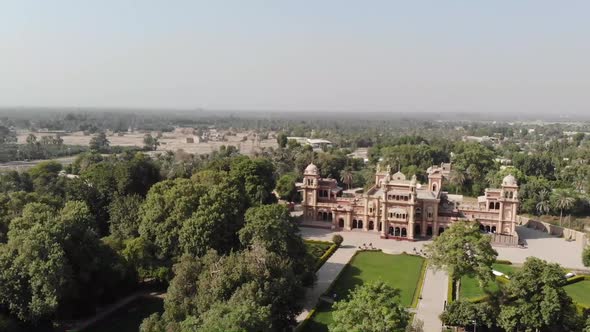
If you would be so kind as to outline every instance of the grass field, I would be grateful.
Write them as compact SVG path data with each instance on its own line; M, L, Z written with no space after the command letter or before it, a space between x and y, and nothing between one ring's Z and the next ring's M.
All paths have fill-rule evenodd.
M590 280L584 280L569 285L563 286L569 296L571 297L574 302L585 307L590 307Z
M460 298L472 299L477 298L483 296L488 292L495 292L499 290L499 283L498 281L488 284L485 290L480 287L479 282L475 278L467 277L463 277L461 280ZM507 274L508 276L512 275L517 268L511 265L505 264L497 264L493 264L493 269L500 272Z
M114 331L121 332L139 332L139 327L144 318L145 318L156 312L163 312L163 299L158 297L140 297L115 312L101 321L82 331L85 332L110 332Z
M333 292L337 294L337 299L345 298L351 290L358 285L374 281L382 281L392 286L401 290L401 303L405 306L410 306L420 278L422 265L425 260L421 257L409 255L391 255L380 252L359 252L344 269L339 278L335 281ZM305 331L328 331L327 327L332 321L331 305L327 303L323 302L318 307L315 314L306 326Z

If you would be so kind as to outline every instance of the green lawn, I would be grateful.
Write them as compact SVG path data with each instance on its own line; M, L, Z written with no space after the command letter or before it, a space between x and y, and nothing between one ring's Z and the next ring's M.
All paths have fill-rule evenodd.
M461 280L460 298L472 299L477 298L485 295L487 293L480 286L478 281L474 278L468 277L463 277ZM493 263L493 269L511 276L518 268L511 265L505 264L501 264ZM488 284L485 290L489 292L495 292L499 290L499 282L495 280L495 282Z
M590 307L590 280L584 280L569 285L563 286L569 296L571 297L574 302L585 307Z
M420 278L421 270L425 260L421 257L409 255L391 255L380 252L359 252L344 269L339 277L335 282L332 293L337 293L337 299L345 298L352 289L356 286L367 282L376 281L382 281L392 286L401 290L401 303L405 306L410 306ZM327 327L332 320L331 305L327 303L321 303L316 310L315 314L306 326L305 331L327 331Z
M139 332L139 327L143 319L156 312L163 312L163 299L156 297L141 297L116 311L105 319L86 329L82 332L110 332L114 331L121 332Z

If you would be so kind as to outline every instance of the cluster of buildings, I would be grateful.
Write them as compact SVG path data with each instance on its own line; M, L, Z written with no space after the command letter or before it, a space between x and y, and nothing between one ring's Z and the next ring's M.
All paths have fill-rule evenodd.
M306 167L302 183L297 184L302 200L303 222L312 222L317 226L341 230L359 230L374 233L382 238L395 238L411 240L439 235L454 222L461 220L479 221L481 231L511 236L515 234L516 218L518 207L518 185L514 176L508 175L503 179L501 188L487 188L482 196L478 197L476 202L463 202L463 195L452 195L442 190L444 182L448 179L452 167L450 162L428 168L428 184L420 184L414 175L409 179L401 172L391 173L390 167L377 168L374 185L365 192L344 191L333 178L321 178L319 168L312 163Z
M331 148L333 146L332 142L324 139L313 139L305 137L287 137L288 141L292 140L302 145L307 145L311 146L314 150L319 149Z

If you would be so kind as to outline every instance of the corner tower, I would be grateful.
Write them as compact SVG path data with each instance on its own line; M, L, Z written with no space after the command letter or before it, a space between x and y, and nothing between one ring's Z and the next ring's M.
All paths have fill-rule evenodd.
M317 208L318 191L319 185L319 180L320 176L318 167L312 163L311 163L305 168L304 172L302 190L303 195L302 200L304 210L303 212L306 219L312 220L315 216Z
M500 216L499 216L501 227L498 229L505 234L514 234L515 230L515 225L519 202L518 197L518 184L516 178L511 174L503 178L501 189L501 196L500 200L501 204Z

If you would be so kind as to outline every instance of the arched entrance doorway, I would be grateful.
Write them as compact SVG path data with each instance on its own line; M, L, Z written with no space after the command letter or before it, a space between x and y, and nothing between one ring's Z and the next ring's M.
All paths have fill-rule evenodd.
M401 237L407 237L407 232L406 228L401 228Z
M414 235L415 237L420 235L421 234L421 230L420 225L415 225L414 228Z
M373 221L369 221L368 228L370 230L374 230L374 223Z
M496 226L492 226L491 228L491 232L494 233L496 233L497 229L497 227Z
M357 224L357 228L362 229L363 227L363 222L362 220L358 220Z
M382 230L382 222L378 222L378 229L377 229L380 233Z
M479 227L480 231L485 231L485 226L483 224L479 224Z
M400 236L401 232L400 228L399 227L395 227L394 234L394 236Z
M352 223L352 228L355 229L357 228L358 224L357 220L355 218Z
M391 226L390 225L388 232L388 234L394 236L394 228Z
M438 235L442 234L445 230L445 228L443 227L439 227L438 234Z
M345 227L344 226L344 219L340 218L338 221L338 226L341 228Z
M491 227L488 225L485 226L485 231L489 233L491 231Z
M432 236L433 234L433 230L432 226L427 226L427 228L426 235L428 236Z

